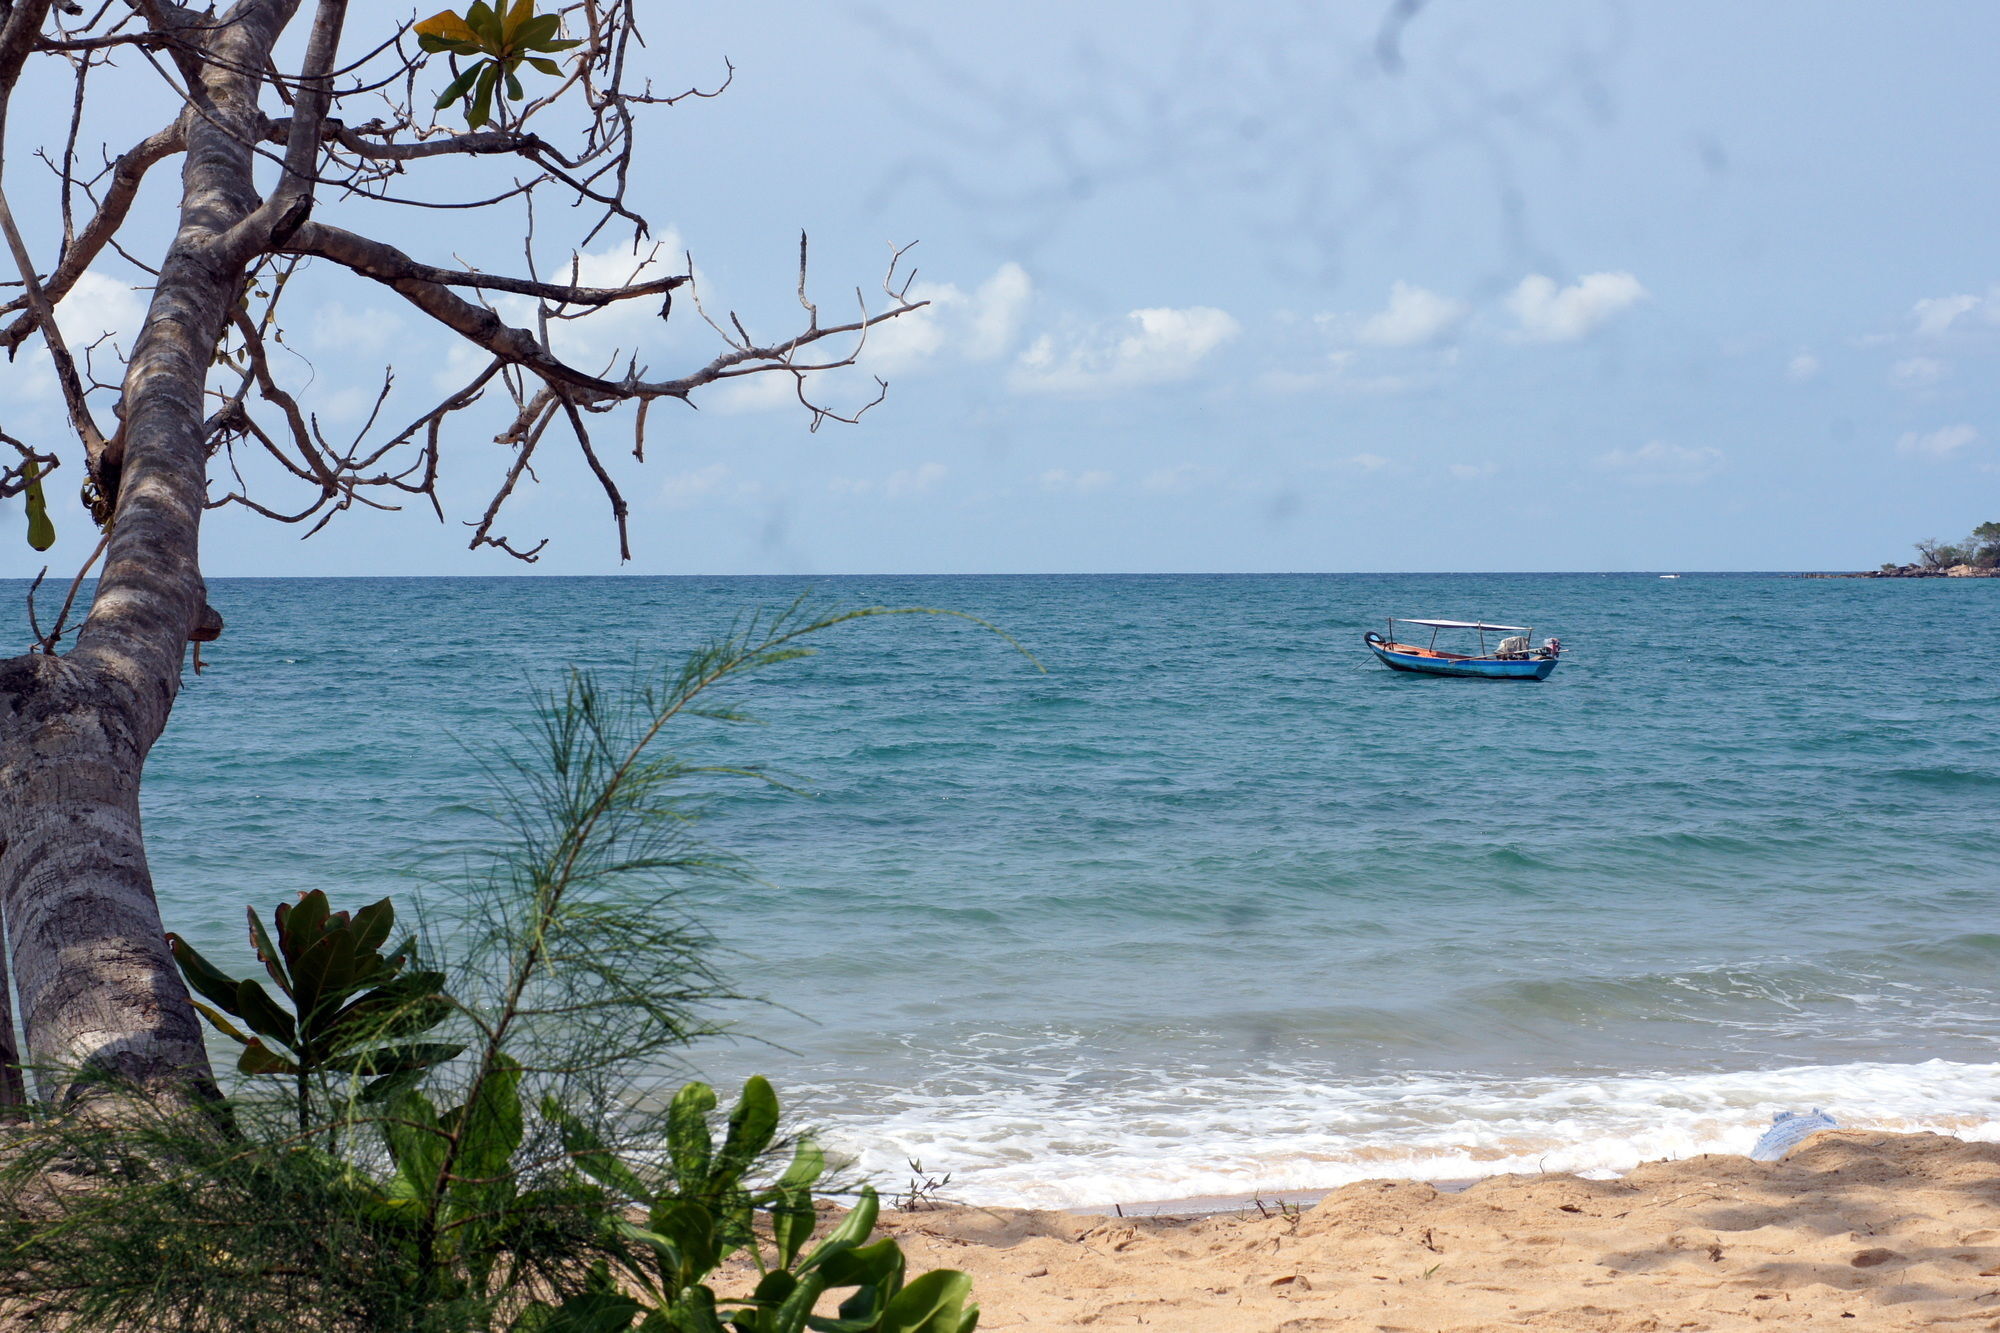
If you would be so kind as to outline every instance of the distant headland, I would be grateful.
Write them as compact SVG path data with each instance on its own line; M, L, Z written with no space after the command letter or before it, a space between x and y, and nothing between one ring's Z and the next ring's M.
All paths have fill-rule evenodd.
M1842 575L1815 575L1810 577L1886 578L2000 577L2000 522L1988 522L1977 526L1968 537L1952 542L1928 539L1914 543L1920 560L1907 564L1885 563L1878 570Z

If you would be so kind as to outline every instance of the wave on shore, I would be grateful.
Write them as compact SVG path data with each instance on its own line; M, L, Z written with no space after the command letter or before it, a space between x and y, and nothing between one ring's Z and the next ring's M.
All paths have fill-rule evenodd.
M1000 1089L886 1088L827 1125L830 1145L855 1150L857 1166L891 1187L903 1184L913 1159L935 1174L951 1172L947 1196L967 1203L1054 1208L1217 1195L1324 1189L1371 1177L1447 1180L1520 1172L1559 1171L1604 1177L1644 1162L1716 1152L1746 1154L1775 1112L1823 1106L1847 1129L1946 1133L1972 1141L2000 1141L2000 1065L1932 1060L1913 1064L1863 1063L1675 1076L1477 1078L1421 1073L1351 1085L1281 1077L1191 1075L1173 1085L1107 1087L1061 1079Z

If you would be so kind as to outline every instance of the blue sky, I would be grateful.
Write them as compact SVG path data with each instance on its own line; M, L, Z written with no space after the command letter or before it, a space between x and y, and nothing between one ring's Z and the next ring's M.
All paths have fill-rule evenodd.
M877 285L890 246L911 241L931 310L873 338L863 365L892 384L863 424L811 431L796 402L743 383L651 417L646 463L621 460L638 573L1865 568L2000 515L2000 256L1996 252L2000 10L1981 5L1484 3L1432 0L1383 52L1384 4L1022 4L988 7L782 1L764 6L659 6L646 59L662 88L713 80L726 54L739 71L726 95L658 111L637 197L672 254L691 250L707 297L767 335L790 329L796 233L813 234L815 291L827 309ZM237 510L210 515L204 559L211 574L524 573L507 557L463 548L502 464L491 418L463 423L448 446L447 524L423 512L345 517L310 541ZM315 270L292 296L293 375L330 426L357 425L386 365L398 368L393 417L415 416L469 360L382 290ZM575 459L558 454L501 525L522 544L551 539L535 573L619 570L604 503ZM518 219L329 205L321 215L444 262L517 265ZM669 324L621 314L577 335L594 352L633 347L660 374L706 361L715 339L684 307ZM144 300L134 273L109 266L64 312L80 328L128 330ZM28 356L10 373L11 431L54 427L46 373ZM87 550L81 517L68 507L56 570ZM544 263L563 261L561 209L539 219ZM117 146L139 135L135 98L100 129ZM822 389L834 401L864 401L871 382L847 373ZM7 147L16 185L34 127L15 124ZM601 237L587 260L608 275L626 261ZM172 180L160 177L145 204L170 209ZM12 513L0 538L25 558Z

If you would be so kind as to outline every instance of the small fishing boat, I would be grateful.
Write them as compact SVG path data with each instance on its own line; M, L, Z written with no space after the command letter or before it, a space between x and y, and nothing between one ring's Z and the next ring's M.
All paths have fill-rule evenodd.
M1435 675L1478 678L1544 680L1554 671L1561 653L1560 639L1548 638L1538 650L1529 647L1532 628L1444 619L1389 618L1387 637L1370 630L1364 637L1368 648L1386 665L1395 670ZM1451 652L1437 647L1439 633L1446 631L1471 631L1477 635L1478 653ZM1432 630L1428 645L1400 641L1396 628L1398 624L1419 626ZM1487 652L1486 635L1503 635L1491 653Z

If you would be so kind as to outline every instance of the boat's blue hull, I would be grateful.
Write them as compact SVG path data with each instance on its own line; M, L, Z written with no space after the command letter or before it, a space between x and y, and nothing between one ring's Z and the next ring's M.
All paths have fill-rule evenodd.
M1556 658L1533 658L1518 660L1503 660L1491 658L1441 658L1396 651L1370 641L1367 645L1385 665L1395 670L1443 676L1492 679L1545 680L1559 663Z

